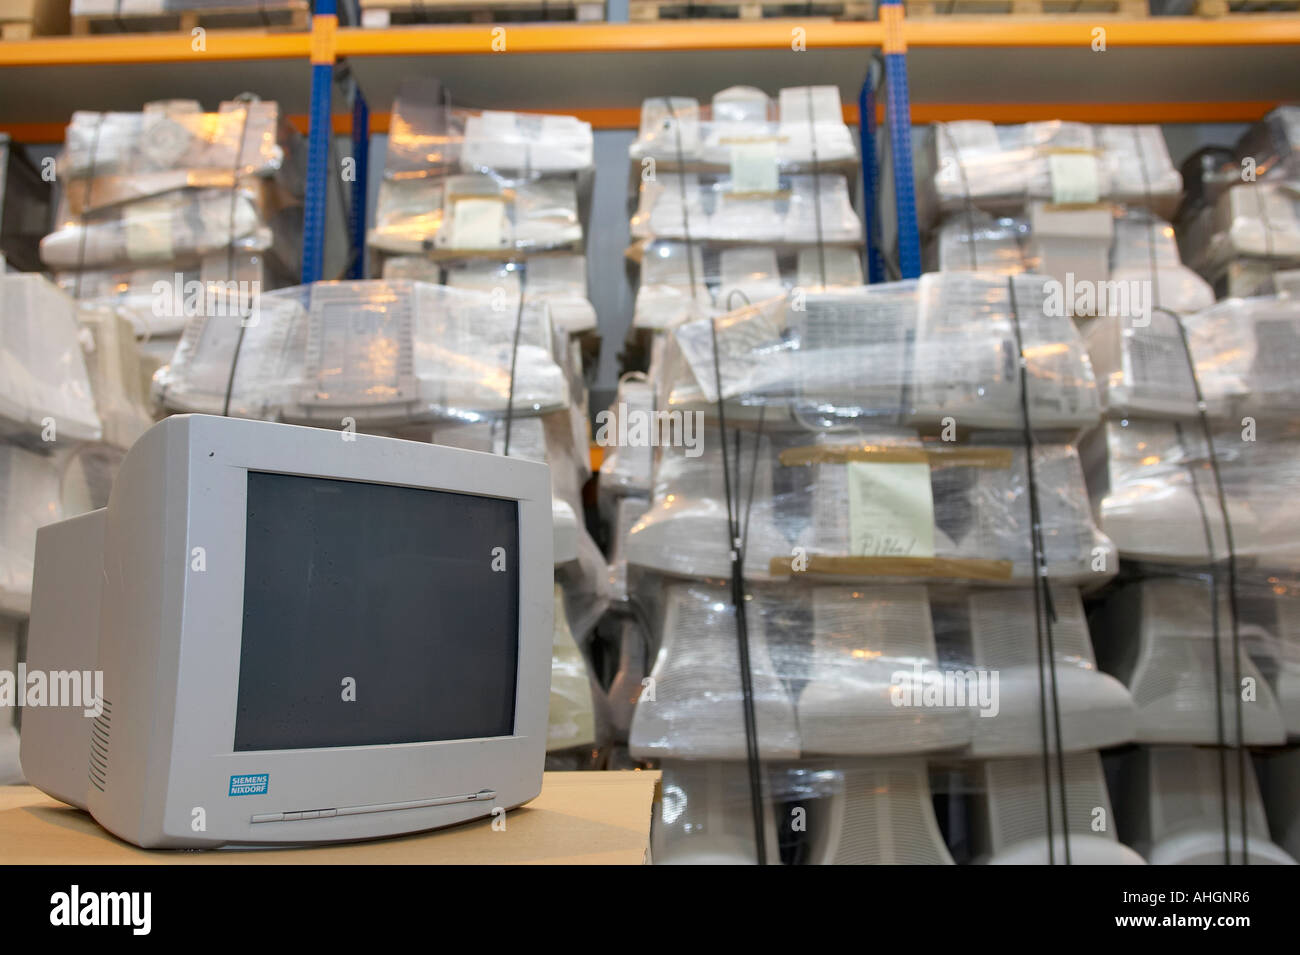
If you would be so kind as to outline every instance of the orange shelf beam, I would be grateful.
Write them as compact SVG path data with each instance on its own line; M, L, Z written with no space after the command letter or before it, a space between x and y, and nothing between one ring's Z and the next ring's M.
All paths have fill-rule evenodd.
M880 23L807 19L803 20L699 21L636 23L458 25L377 30L348 28L338 30L336 48L338 56L433 55L566 53L789 49L794 28L805 31L807 49L879 47L883 34ZM1003 17L943 18L904 21L904 34L909 47L1070 47L1091 45L1093 28L1105 27L1107 47L1230 46L1300 44L1300 17L1252 15L1217 19L1162 17L1137 20L1108 19L1102 16L1073 19L1027 19ZM187 34L156 34L44 38L0 43L0 67L188 62L218 60L306 58L310 55L310 33L208 30L205 51L195 51ZM498 29L504 29L505 51L493 52L492 43Z

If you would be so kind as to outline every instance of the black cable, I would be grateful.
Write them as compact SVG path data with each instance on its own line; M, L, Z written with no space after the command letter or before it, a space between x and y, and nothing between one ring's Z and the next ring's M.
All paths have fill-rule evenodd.
M821 284L821 288L825 291L827 284L825 254L824 231L822 219L820 169L816 140L816 128L813 115L814 107L812 96L812 87L805 87L806 92L814 199L814 208L817 236L817 246Z
M1229 514L1203 395L1187 335L1180 314L1160 304L1160 287L1155 245L1155 216L1150 211L1152 201L1149 176L1137 126L1132 129L1148 212L1148 243L1153 292L1152 310L1173 316L1189 368L1199 417L1204 436L1224 527L1228 564L1229 602L1233 640L1236 737L1238 787L1243 845L1243 864L1249 864L1245 790L1244 786L1245 772L1241 702L1240 645L1237 602L1236 561ZM1226 736L1224 727L1222 674L1218 595L1218 578L1213 537L1194 467L1188 466L1205 534L1210 574L1210 594L1214 651L1214 677L1222 814L1223 818L1225 865L1231 865L1229 790L1227 781ZM1183 440L1181 424L1176 424L1176 435L1182 448Z
M1207 409L1186 330L1180 315L1172 310L1160 308L1174 318L1191 374L1199 421L1206 441L1207 453L1219 508L1222 516L1227 554L1228 595L1231 627L1234 680L1233 698L1236 721L1236 742L1239 812L1242 840L1242 865L1249 865L1245 773L1245 756L1242 721L1241 676L1241 659L1236 552L1227 502ZM1217 625L1218 606L1213 607ZM1219 655L1216 646L1216 662ZM1209 557L1213 560L1212 548Z
M730 464L727 447L724 402L721 383L720 360L715 319L710 319L710 329L724 477L728 531L728 547L731 557L731 596L734 608L742 693L743 714L746 737L746 756L758 865L765 865L767 861L765 818L762 795L761 764L757 736L744 590L743 557L738 531L738 514L733 506ZM683 232L686 248L692 300L696 293L696 279L685 180L685 159L679 119L669 97L663 97L674 128Z
M765 865L767 861L765 826L759 753L753 695L753 682L750 662L743 576L743 557L741 553L736 510L733 504L730 466L726 440L725 401L722 390L716 319L710 318L710 328L721 447L731 566L730 587L735 617L746 742L746 754L758 865Z
M681 210L683 237L686 247L686 253L690 286L690 295L693 302L697 291L693 252L693 242L689 224L688 200L685 182L685 160L680 127L680 121L672 104L671 98L667 96L663 98L673 124L678 168L677 173Z
M1035 626L1039 650L1040 718L1042 729L1044 781L1047 808L1049 864L1055 864L1054 840L1051 830L1050 785L1050 757L1046 735L1046 697L1043 684L1043 658L1046 654L1050 677L1052 714L1057 760L1057 770L1065 861L1066 866L1072 864L1069 836L1069 821L1057 680L1053 625L1057 619L1051 594L1043 538L1034 458L1035 446L1028 396L1028 374L1014 277L1007 277L1009 301L1018 358L1021 405L1034 565L1034 598ZM1043 648L1045 636L1046 653Z
M517 358L521 336L525 299L526 266L520 263L520 286L510 363L510 370L505 417L505 428L502 454L507 457L509 453L512 428Z
M1209 600L1214 661L1213 665L1217 744L1224 857L1224 865L1231 865L1230 830L1230 793L1228 785L1226 754L1227 746L1223 704L1222 651L1218 602L1218 575L1214 556L1215 546L1208 512L1201 494L1197 473L1185 442L1181 423L1175 423L1175 436L1185 456L1185 466L1188 472L1200 516L1207 549L1207 568L1209 572Z
M246 101L243 106L240 134L236 141L231 188L231 196L227 240L227 270L228 280L233 279L235 272L235 237L236 215L242 155L247 132L250 104ZM239 328L235 346L232 356L222 408L222 416L229 417L236 371L247 329L242 301L243 297L236 280L236 300L239 304ZM208 315L206 320L211 321L216 316Z

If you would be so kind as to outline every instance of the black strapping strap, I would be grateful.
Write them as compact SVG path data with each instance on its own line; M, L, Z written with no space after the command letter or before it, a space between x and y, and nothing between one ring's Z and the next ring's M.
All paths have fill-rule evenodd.
M1156 247L1157 217L1151 212L1152 200L1149 175L1137 127L1132 130L1148 212L1148 248L1152 287L1152 311L1167 314L1173 318L1189 369L1201 429L1204 437L1217 499L1223 523L1226 549L1234 676L1237 769L1239 802L1239 820L1242 832L1242 862L1249 865L1245 776L1245 757L1242 717L1239 616L1237 601L1236 557L1230 519L1206 405L1186 330L1180 314L1160 304L1160 287ZM1214 664L1214 686L1224 860L1224 865L1231 865L1230 816L1230 788L1228 782L1227 745L1223 701L1222 646L1218 592L1219 579L1211 523L1201 492L1195 465L1190 459L1181 424L1175 424L1176 437L1184 454L1206 541Z
M751 662L749 648L743 568L745 541L741 538L739 511L739 485L733 501L730 454L727 445L725 406L721 383L720 354L717 336L716 319L710 318L710 329L721 446L727 518L728 548L731 563L730 592L734 612L741 683L743 716L746 741L746 759L757 859L759 865L767 864L767 847L761 761L758 743ZM679 120L670 97L663 98L673 125L677 158L683 234L685 241L692 301L696 295L696 278L685 181L685 160ZM755 468L759 450L755 444ZM737 473L739 469L739 447L737 447ZM748 524L748 513L743 523Z
M526 266L520 263L520 287L510 360L510 371L505 416L505 425L502 456L509 456L514 410L514 397L516 378L517 358L521 337L525 300Z
M1205 440L1215 494L1222 518L1227 559L1226 564L1233 661L1233 692L1236 723L1234 748L1236 753L1239 814L1242 842L1242 865L1249 865L1248 842L1248 826L1245 783L1246 757L1243 734L1243 718L1241 692L1241 643L1240 639L1236 552L1229 511L1207 408L1186 330L1180 315L1169 309L1159 308L1174 319L1188 364L1195 395L1198 418ZM1224 804L1225 844L1225 864L1231 864L1230 840L1227 815L1228 793L1222 720L1222 696L1217 592L1213 585L1211 589L1215 658L1216 701L1219 710L1220 764ZM1207 537L1208 556L1212 572L1212 580L1216 579L1213 540Z
M239 136L236 143L230 191L230 199L227 241L227 281L233 279L235 274L235 231L239 184L244 146L244 141L247 134L250 104L244 102ZM236 297L239 304L240 321L235 347L232 356L222 409L222 416L229 417L237 366L246 332L247 324L244 320L243 299L236 281ZM208 315L208 321L212 320L214 316Z
M1065 776L1053 626L1057 619L1051 592L1044 545L1034 457L1036 445L1030 414L1027 366L1014 277L1007 277L1009 303L1018 355L1019 393L1022 415L1034 566L1034 607L1040 690L1040 725L1047 820L1049 864L1055 864L1055 849L1052 825L1050 754L1047 729L1045 674L1050 682L1050 700L1057 764L1057 775L1065 864L1072 864L1070 844L1068 805Z
M821 287L825 291L827 284L826 262L821 195L821 171L816 139L816 127L814 119L814 105L812 97L812 86L805 87L806 92L810 147L811 151L811 172L813 181L814 209L816 228L816 237Z

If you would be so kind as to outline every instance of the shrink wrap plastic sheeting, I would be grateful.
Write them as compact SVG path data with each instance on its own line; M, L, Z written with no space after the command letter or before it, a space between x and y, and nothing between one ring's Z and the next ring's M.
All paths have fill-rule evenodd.
M1182 189L1182 178L1172 163L1161 128L1157 126L1092 125L1065 121L1036 122L1017 125L999 125L979 120L936 123L926 133L927 146L917 155L918 199L924 217L932 219L970 205L991 212L1011 213L1035 200L1066 204L1107 201L1145 207L1168 219L1174 214Z
M1151 301L1133 301L1131 293L1121 302L1109 302L1112 311L1119 307L1121 314L1149 312L1156 305L1185 314L1209 307L1214 301L1214 291L1202 277L1181 262L1173 226L1141 209L1116 210L1113 235L1109 250L1107 279L1118 293L1125 284L1130 292L1136 283L1149 283L1138 290ZM1027 220L969 209L948 216L934 231L927 249L929 264L938 271L974 271L1007 275L1045 271ZM1081 318L1089 315L1072 301L1068 303ZM1068 274L1051 276L1061 282L1068 282ZM1095 306L1106 312L1106 302Z
M1020 429L1023 425L1017 362L1017 324L1028 360L1030 417L1036 430L1075 429L1094 423L1099 413L1096 386L1088 356L1073 324L1040 276L1015 276L1014 287L998 276L962 273L936 273L911 281L773 299L735 310L716 320L719 364L715 375L713 350L714 326L707 318L685 323L673 330L658 407L673 410L707 407L717 401L719 377L723 399L733 406L728 420L752 420L761 414L768 428L810 424L911 425L933 430L952 422L959 428Z
M593 140L591 126L573 117L459 109L445 105L437 83L422 80L405 83L395 102L385 166L369 246L396 255L444 253L523 255L545 250L582 248L583 232L579 204L593 169Z
M490 295L407 281L326 282L261 295L255 314L241 314L233 302L223 315L198 316L187 325L171 365L159 371L154 382L155 399L168 410L221 413L228 401L231 414L337 427L348 417L359 427L380 427L449 418L472 421L504 415L509 402L515 415L535 415L569 407L569 383L555 357L548 309L525 303L523 311L497 308ZM518 323L519 345L513 347Z

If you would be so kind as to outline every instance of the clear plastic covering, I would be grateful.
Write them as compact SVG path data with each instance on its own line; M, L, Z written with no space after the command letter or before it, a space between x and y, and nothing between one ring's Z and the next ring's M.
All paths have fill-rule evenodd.
M1293 426L1265 426L1258 433L1253 425L1219 428L1212 435L1217 468L1227 505L1229 526L1226 530L1205 434L1199 424L1132 418L1109 421L1086 439L1081 448L1098 523L1126 559L1158 563L1203 564L1228 557L1227 537L1230 530L1234 554L1263 568L1300 569L1300 507L1292 503L1300 498L1300 430Z
M154 422L148 411L148 398L131 323L113 308L81 306L78 311L83 351L98 414L102 424L102 441L120 450L127 450Z
M516 415L534 415L569 407L569 382L554 356L549 314L544 305L504 306L490 295L407 281L322 282L261 295L254 313L195 316L186 328L170 365L155 376L154 398L167 410L221 413L228 403L231 414L330 426L383 427L444 418L479 420L505 414L508 402Z
M286 148L296 137L274 102L223 101L216 113L205 113L196 101L174 100L147 104L141 112L75 112L65 134L65 151L57 163L60 181L112 176L120 188L133 191L159 172L202 170L232 175L269 175L280 172L293 148Z
M767 246L716 248L669 240L655 240L643 248L633 324L638 329L668 330L686 320L721 315L733 308L778 296L796 288L811 292L858 287L864 284L860 250L839 246L811 246L790 253Z
M1269 840L1270 831L1251 758L1229 754L1226 772L1214 750L1184 746L1139 747L1117 759L1117 812L1131 833L1132 846L1154 865L1251 864L1295 864L1295 859ZM1225 809L1231 821L1226 859L1223 820ZM1242 839L1239 822L1244 812L1248 838ZM1245 784L1245 807L1241 805L1243 780Z
M1080 752L1051 759L1046 767L1040 757L987 761L972 769L974 792L973 803L974 841L978 862L989 864L1065 864L1068 855L1071 864L1144 865L1140 855L1117 839L1106 779L1098 752Z
M1185 348L1178 319L1164 311L1153 311L1146 326L1134 318L1100 318L1089 324L1084 333L1104 404L1109 414L1187 418L1198 414L1188 352L1209 414L1216 419L1238 420L1243 416L1277 417L1279 412L1300 412L1300 388L1295 381L1295 369L1300 366L1300 299L1282 296L1225 300L1201 312L1181 317L1187 343Z
M137 336L142 338L179 336L189 318L201 311L209 296L208 288L218 283L223 292L242 283L245 288L267 291L293 283L274 259L261 252L244 252L225 249L202 256L197 266L170 264L145 268L122 270L90 270L58 273L55 278L60 288L78 299L112 307L130 321Z
M373 229L369 233L368 244L378 250L400 254L415 254L433 251L496 253L527 252L581 247L583 236L576 185L572 178L512 178L496 172L383 180L380 186Z
M650 430L645 424L652 420L654 400L652 386L642 373L630 373L620 379L613 404L598 421L593 440L605 450L600 467L599 494L602 511L608 516L617 500L626 495L648 497L651 487L654 452Z
M1300 105L1279 105L1245 131L1235 146L1238 161L1250 160L1254 174L1259 179L1300 181Z
M614 521L610 525L609 565L610 596L613 601L626 601L628 597L628 576L625 550L627 538L632 528L645 514L649 508L649 502L645 497L627 496L617 499Z
M1236 745L1239 719L1242 744L1249 746L1284 744L1287 734L1283 713L1269 681L1265 679L1246 651L1246 636L1251 628L1252 605L1238 593L1237 640L1234 636L1230 590L1209 575L1146 579L1115 590L1093 618L1099 664L1128 686L1136 706L1136 738L1139 742L1211 745ZM1259 611L1274 609L1265 590Z
M844 120L838 87L831 86L781 88L776 103L764 91L750 87L732 87L715 94L710 105L702 107L697 100L687 97L653 97L643 101L638 136L628 150L634 164L650 158L662 167L680 164L756 169L755 175L781 170L857 161L853 140Z
M436 80L416 79L405 82L394 104L384 173L368 243L373 248L393 254L469 253L505 256L560 249L580 249L584 234L579 212L579 195L585 191L593 165L593 139L590 125L573 117L450 108Z
M1300 265L1300 181L1260 181L1238 183L1221 194L1214 204L1203 208L1189 223L1181 237L1183 255L1190 265L1216 284L1223 284L1229 267L1240 260L1248 260L1270 271ZM1240 289L1228 289L1231 293L1240 294Z
M634 239L668 239L724 242L797 244L820 243L858 244L863 240L862 225L853 206L846 176L840 173L782 174L762 188L730 173L658 172L653 179L642 179L638 207L629 224Z
M63 518L59 473L56 460L52 457L28 451L12 445L0 444L0 614L24 616L29 612L37 528Z
M437 80L418 78L404 82L394 102L388 136L385 176L391 179L437 176L450 173L492 170L534 173L578 173L593 167L593 137L591 125L570 116L456 108L447 105Z
M1062 121L1035 122L1019 125L996 125L979 119L934 124L928 131L928 148L920 151L918 165L918 199L931 216L958 211L968 205L994 212L1014 212L1036 199L1064 205L1083 205L1105 200L1146 207L1169 219L1174 212L1182 190L1182 178L1172 164L1161 127L1146 125L1093 125Z
M547 751L592 746L595 741L595 728L592 689L585 662L570 630L566 616L562 588L557 584L554 589L554 612L550 702L547 735Z
M754 587L746 593L745 608L758 743L763 760L819 756L867 757L937 753L983 758L1026 757L1041 753L1045 738L1055 748L1057 712L1064 751L1078 752L1128 743L1135 737L1135 704L1121 681L1098 670L1078 590L1056 585L1051 590L1052 621L1029 589L870 584ZM634 757L744 760L743 710L734 618L727 589L715 585L668 583L663 590L658 653L632 718L629 744ZM1046 654L1050 638L1051 656L1039 674L1040 641Z
M1027 454L1013 435L1009 445L956 446L943 442L925 442L901 432L858 436L857 441L836 434L819 443L800 433L737 437L732 478L742 526L745 575L754 580L806 576L859 581L878 579L949 579L1007 584L1029 580L1033 571ZM681 448L662 448L650 511L631 529L626 550L628 563L673 575L724 578L731 574L730 539L718 433L705 431L699 457L688 457ZM1034 470L1047 571L1053 579L1098 586L1117 571L1112 544L1093 524L1078 456L1070 444L1037 444L1034 454Z
M586 261L584 255L537 255L525 261L484 261L436 262L421 256L409 255L390 256L383 262L382 277L386 279L407 279L445 284L450 287L490 293L513 308L517 305L520 288L525 289L526 297L534 303L545 303L550 310L553 324L565 333L578 334L596 330L595 309L587 298Z
M760 778L766 864L952 864L953 860L940 830L931 796L930 777L924 759L828 759L765 765ZM652 823L652 859L657 864L753 865L758 861L748 776L744 762L685 761L663 760L661 794Z
M887 283L833 293L814 293L771 300L736 310L716 320L702 319L678 325L672 335L676 354L668 356L660 407L682 410L714 405L719 395L731 405L729 420L753 420L761 414L768 428L788 426L789 422L904 423L927 428L1023 428L1017 332L1025 354L1030 422L1035 429L1078 428L1094 422L1099 414L1095 382L1087 354L1061 299L1042 276L1016 276L1013 284L997 276L968 273L933 273L911 282ZM715 369L714 337L719 355Z
M243 252L269 249L274 238L256 202L244 193L227 189L198 189L116 207L89 221L68 220L41 241L41 258L51 270L128 268L196 258L233 244Z
M0 274L0 429L15 437L38 444L66 439L83 440L100 438L103 427L96 407L80 339L76 303L40 274Z
M1161 306L1185 314L1211 306L1215 295L1208 282L1181 263L1172 225L1142 210L1115 208L1111 240L1097 246L1105 255L1104 272L1093 275L1074 273L1072 278L1114 283L1106 289L1107 301L1102 302L1096 288L1090 303L1076 295L1068 295L1065 302L1072 314L1082 317L1111 309L1141 315ZM930 267L942 271L975 271L1009 275L1030 272L1050 274L1060 282L1070 281L1074 260L1068 253L1045 257L1041 246L1035 243L1029 221L968 208L945 219L933 233L927 250Z

